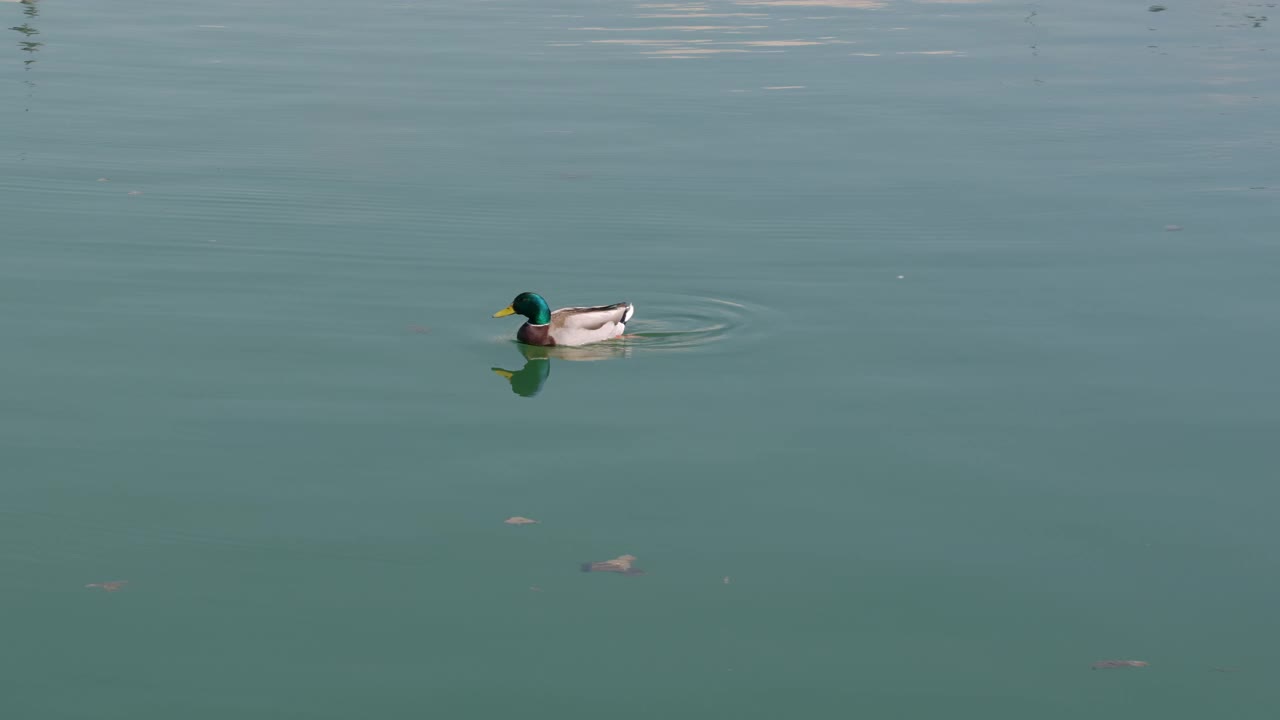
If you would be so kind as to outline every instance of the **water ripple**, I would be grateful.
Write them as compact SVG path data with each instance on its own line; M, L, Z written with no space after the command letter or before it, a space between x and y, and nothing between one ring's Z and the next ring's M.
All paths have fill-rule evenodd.
M628 328L629 338L623 341L639 351L686 351L710 349L714 346L758 340L765 334L767 310L761 306L739 300L689 295L669 294L657 296L644 307L637 303L637 315Z

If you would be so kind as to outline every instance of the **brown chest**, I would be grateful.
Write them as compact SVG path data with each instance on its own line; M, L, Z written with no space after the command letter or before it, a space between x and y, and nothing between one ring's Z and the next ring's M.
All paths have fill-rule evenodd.
M517 338L520 342L531 345L542 346L555 346L555 341L549 334L550 325L533 325L529 323L525 323L519 329L517 333Z

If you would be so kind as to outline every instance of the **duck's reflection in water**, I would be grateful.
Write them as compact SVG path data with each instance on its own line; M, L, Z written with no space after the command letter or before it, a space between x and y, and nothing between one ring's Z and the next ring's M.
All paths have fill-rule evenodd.
M609 341L588 346L578 347L554 347L534 346L516 342L516 346L525 360L524 366L518 370L509 370L497 367L490 368L497 374L509 381L513 392L523 397L532 397L537 395L543 388L549 376L552 359L568 361L592 361L624 358L629 356L631 349L625 341Z

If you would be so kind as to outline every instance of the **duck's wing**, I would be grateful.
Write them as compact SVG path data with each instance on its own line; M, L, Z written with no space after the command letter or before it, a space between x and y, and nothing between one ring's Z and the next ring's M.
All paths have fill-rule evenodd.
M551 313L550 333L557 345L583 345L619 336L625 332L625 324L634 315L634 306L630 303L624 302L606 306L560 308Z
M558 309L552 312L552 326L571 327L589 330L598 328L608 323L624 323L630 319L634 312L634 307L629 301L605 306L583 307L571 307Z

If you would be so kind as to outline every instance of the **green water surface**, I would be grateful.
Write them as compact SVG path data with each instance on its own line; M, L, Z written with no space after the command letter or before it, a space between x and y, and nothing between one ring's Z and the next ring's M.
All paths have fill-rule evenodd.
M1236 0L1172 1L1155 14L1145 0L701 2L450 0L225 2L0 1L0 153L0 612L0 717L12 720L469 718L1256 719L1280 718L1278 456L1280 432L1280 53L1274 4ZM521 352L514 318L489 318L522 290L540 291L554 306L635 302L634 338L589 351ZM579 563L635 554L643 577L579 572ZM1145 669L1090 670L1105 659L1147 660ZM84 586L127 580L117 593Z

